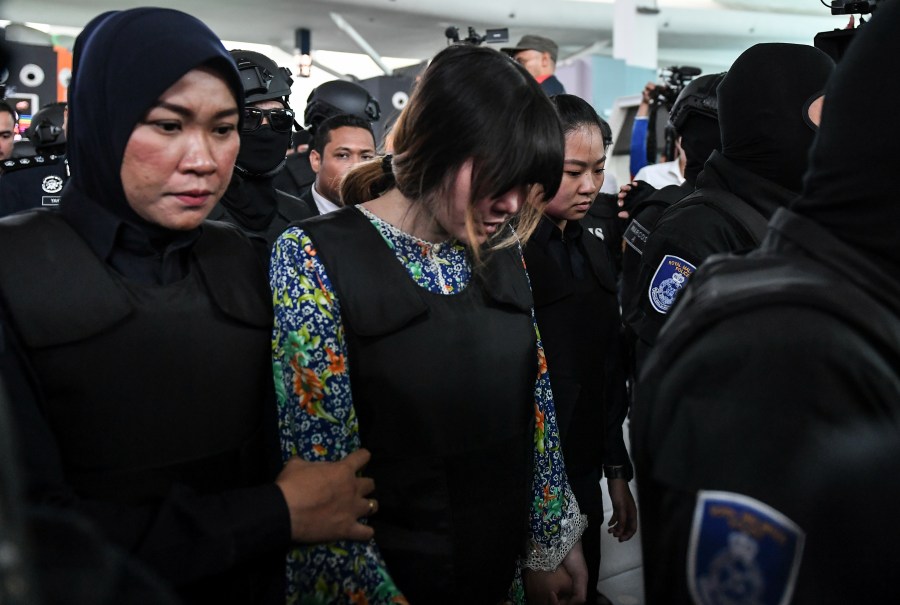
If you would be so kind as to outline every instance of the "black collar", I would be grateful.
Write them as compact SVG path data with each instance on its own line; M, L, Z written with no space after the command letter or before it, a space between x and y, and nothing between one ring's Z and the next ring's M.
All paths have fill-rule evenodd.
M567 221L566 226L562 231L548 216L543 215L532 237L534 241L544 247L548 244L551 239L566 241L577 241L582 235L584 230L579 221Z

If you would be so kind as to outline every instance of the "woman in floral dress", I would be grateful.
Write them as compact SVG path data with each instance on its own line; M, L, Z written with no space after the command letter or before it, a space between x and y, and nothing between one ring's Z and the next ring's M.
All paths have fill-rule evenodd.
M366 474L375 479L377 500L372 500L375 540L297 547L288 558L288 603L334 603L495 604L505 600L547 602L552 592L564 603L584 602L586 572L579 541L584 522L565 476L547 370L533 317L531 293L519 246L539 219L543 201L556 193L562 172L564 142L556 113L537 83L508 57L487 48L454 45L436 55L394 129L394 155L356 167L342 183L343 209L290 227L276 242L270 274L275 306L274 361L284 457L299 455L310 460L334 461L363 446L373 453ZM507 223L518 214L517 233Z

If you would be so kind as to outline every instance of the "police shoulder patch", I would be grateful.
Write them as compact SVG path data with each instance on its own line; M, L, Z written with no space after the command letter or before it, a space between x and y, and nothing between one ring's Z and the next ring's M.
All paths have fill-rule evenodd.
M672 255L666 255L659 264L651 280L648 292L648 296L653 310L666 315L672 306L679 291L686 285L687 281L696 269L694 265L679 257Z
M719 491L699 491L691 531L687 562L688 586L695 603L699 605L787 605L791 600L801 559L805 534L796 524L780 512L761 502L745 495Z

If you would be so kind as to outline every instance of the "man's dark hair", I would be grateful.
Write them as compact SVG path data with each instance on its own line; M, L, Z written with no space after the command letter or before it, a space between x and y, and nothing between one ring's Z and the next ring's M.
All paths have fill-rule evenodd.
M371 123L367 120L354 115L346 114L339 114L325 119L317 127L312 143L311 148L317 151L320 155L324 153L324 149L331 139L330 132L338 128L347 127L360 128L366 130L375 138Z
M0 113L5 112L11 114L14 124L18 121L18 115L13 106L8 101L4 100L0 100Z

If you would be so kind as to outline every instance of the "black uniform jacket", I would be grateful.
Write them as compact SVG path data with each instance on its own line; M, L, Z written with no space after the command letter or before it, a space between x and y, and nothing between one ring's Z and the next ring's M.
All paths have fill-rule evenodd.
M65 156L57 154L40 154L4 161L3 166L3 174L0 178L0 217L9 215L22 210L44 207L58 207L61 196L61 192L68 178L68 172Z
M309 185L298 197L306 206L311 216L317 216L321 214L313 196L312 189L313 185Z
M760 243L763 233L752 233L728 212L702 202L706 199L713 202L727 195L729 199L721 200L721 206L735 205L742 200L748 206L745 210L756 215L764 233L765 222L779 207L786 206L795 194L740 167L718 152L714 151L698 178L695 202L688 205L683 200L668 208L658 220L644 246L640 269L634 290L637 301L628 305L625 322L637 337L637 360L639 369L648 349L653 346L656 336L666 319L672 297L654 298L653 286L660 286L662 274L674 259L687 276L712 254L752 249Z
M613 262L613 268L617 280L622 268L622 235L625 224L623 220L617 216L619 209L616 203L617 198L614 194L598 193L587 214L579 221L583 228L603 242L606 247Z
M792 464L805 448L824 445L839 432L862 420L900 429L900 285L818 224L782 208L770 223L768 234L760 248L746 257L715 257L697 273L661 334L641 376L632 413L632 443L640 495L645 580L648 604L691 604L686 583L692 520L698 490L722 490L747 495L775 509L806 529L804 513L812 503L788 495ZM841 531L839 517L828 531Z
M681 185L671 185L651 192L635 205L630 215L630 219L622 239L624 244L621 250L621 273L620 296L623 317L630 317L642 305L646 290L639 287L644 249L650 233L665 210L694 190L694 186L686 181ZM635 348L636 335L626 322L625 339L631 357Z
M247 235L265 240L268 251L273 246L275 241L291 223L313 216L308 210L307 206L297 197L276 189L276 206L272 215L266 224L252 224L237 212L228 208L221 202L213 209L208 218L214 220L234 224L241 228Z
M602 465L624 465L630 469L630 462L623 440L622 425L628 410L620 335L620 319L611 260L603 244L584 230L578 222L570 222L563 233L545 217L523 251L533 289L536 317L546 355L568 475L583 513L603 515L599 484ZM561 266L552 246L574 257L570 264L583 264L579 270Z
M287 157L284 168L274 178L274 184L277 189L296 197L300 197L304 190L310 186L315 180L316 176L309 163L309 151L302 153L296 153Z

